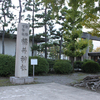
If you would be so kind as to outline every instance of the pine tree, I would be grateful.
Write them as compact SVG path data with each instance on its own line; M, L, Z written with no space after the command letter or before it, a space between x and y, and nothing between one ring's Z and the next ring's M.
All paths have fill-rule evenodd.
M50 45L52 44L48 43L49 39L49 36L52 34L50 33L54 31L52 27L53 23L51 16L51 6L50 5L46 6L48 7L42 8L42 13L41 14L37 14L34 16L38 19L37 20L41 19L40 23L38 20L37 24L39 28L42 27L44 27L44 32L41 32L40 35L45 38L45 42L43 45L42 43L41 50L43 50L45 51L45 58L47 58L47 51L48 53L47 48L48 47L52 46Z
M0 13L1 11L0 18L0 23L2 26L3 31L2 38L2 54L6 53L4 51L4 39L6 31L5 29L8 25L9 23L12 24L13 27L14 25L15 24L11 23L14 18L14 16L12 12L11 13L10 8L14 8L14 6L12 4L11 0L4 0L0 1L1 8L0 9L1 10ZM11 31L13 30L9 29L8 32L10 30Z
M19 23L21 23L21 17L22 19L21 15L22 11L22 7L21 0L19 0L19 5L20 9L19 14Z
M41 9L40 5L41 7L41 2L39 1L40 2L36 2L36 0L26 0L26 2L24 4L25 8L23 10L24 14L26 12L28 12L27 17L26 16L25 21L27 21L29 23L30 27L30 32L29 32L32 36L32 45L31 49L32 53L32 56L36 56L35 55L34 51L37 49L38 50L39 49L37 45L37 44L34 43L35 33L34 32L35 28L39 28L40 26L37 25L38 19L36 19L35 15L41 10L40 7ZM35 37L39 37L38 41L39 39L40 41L40 36L39 35Z
M50 51L49 57L54 60L57 59L59 59L59 55L58 50L59 52L59 46L54 44L51 48L50 46L50 50L49 53Z
M57 12L59 12L59 6L60 8L65 4L65 0L42 0L40 1L42 2L43 2L46 7L49 3L53 9L52 12L54 16L55 12L54 14L55 11L57 15ZM35 1L39 1L41 0L38 0Z
M60 46L59 51L59 59L61 59L62 50L63 44L62 46L63 42L63 38L64 28L63 30L64 26L63 28L64 24L65 19L66 20L65 16L66 16L67 7L66 6L62 8L60 12L60 16L59 14L58 17L56 24L57 22L58 26L59 24L61 28L59 28L55 35L55 39L59 39L59 48Z

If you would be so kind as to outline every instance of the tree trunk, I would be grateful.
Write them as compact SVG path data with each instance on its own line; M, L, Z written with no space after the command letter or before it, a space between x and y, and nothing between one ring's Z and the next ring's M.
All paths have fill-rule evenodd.
M71 57L71 62L73 69L74 72L74 57Z
M32 47L34 44L34 0L33 1L33 6L32 19L32 26L33 34L32 43ZM32 56L34 56L34 50L32 50Z
M59 59L61 59L61 53L62 49L61 51L62 43L62 37L61 35L60 46L59 55Z
M47 11L46 13L47 8L45 8L45 57L47 60L47 30L46 21Z
M19 14L19 23L21 23L21 13L22 11L21 0L19 0L20 11Z
M4 39L5 33L4 26L3 24L3 29L2 40L2 54L5 54L5 52L4 49L5 51L4 44Z
M4 42L5 32L4 26L3 24L3 28L2 41L2 54L5 54ZM2 5L3 11L2 9L3 13L4 23L6 23L6 20L4 8L3 9L5 2L5 0L4 0Z

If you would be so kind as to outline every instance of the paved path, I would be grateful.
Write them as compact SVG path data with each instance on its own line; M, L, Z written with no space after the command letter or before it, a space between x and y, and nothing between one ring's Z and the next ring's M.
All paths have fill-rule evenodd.
M69 86L69 83L76 82L77 82L77 81L82 79L88 75L90 74L78 73L72 73L74 74L66 75L58 75L42 76L35 76L35 81L40 83L42 84L38 84L24 85L12 86L0 87L0 100L100 100L100 93L90 91L86 90L84 90L77 88Z
M63 85L69 85L70 83L73 83L81 80L87 76L92 74L85 74L80 72L78 73L69 74L69 75L50 75L50 76L35 76L35 81L40 83L51 83L51 82L55 82L55 83L63 84ZM93 75L93 74L92 75Z
M25 85L13 86L4 87L0 87L0 100L100 100L100 94L98 93L84 90L73 87L63 85L55 83L46 83L44 84Z

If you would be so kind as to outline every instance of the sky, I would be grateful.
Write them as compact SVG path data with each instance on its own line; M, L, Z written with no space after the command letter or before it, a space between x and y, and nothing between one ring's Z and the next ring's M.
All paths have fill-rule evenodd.
M100 41L94 41L93 39L93 49L97 49L95 48L100 47ZM12 3L17 6L19 5L19 1L18 3L19 0L12 0ZM87 32L88 30L89 29L83 28L83 32ZM39 31L38 29L35 29L35 33L38 33ZM41 32L42 29L40 29L40 31ZM18 11L17 12L19 15ZM22 0L22 1L23 1L24 0Z

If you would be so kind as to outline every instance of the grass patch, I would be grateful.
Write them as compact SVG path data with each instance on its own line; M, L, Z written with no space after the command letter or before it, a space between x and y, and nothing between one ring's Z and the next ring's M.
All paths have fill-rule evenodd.
M9 78L7 77L0 77L0 87L5 86L14 86L19 84L13 84L11 83ZM39 82L35 82L35 81L32 83L29 84L39 84ZM21 84L24 85L28 85L26 84ZM37 78L33 79L36 80L36 79Z
M78 79L77 82L79 82L83 81L83 77L82 79Z
M14 84L10 83L10 82L9 78L1 77L0 80L0 86L12 86Z

